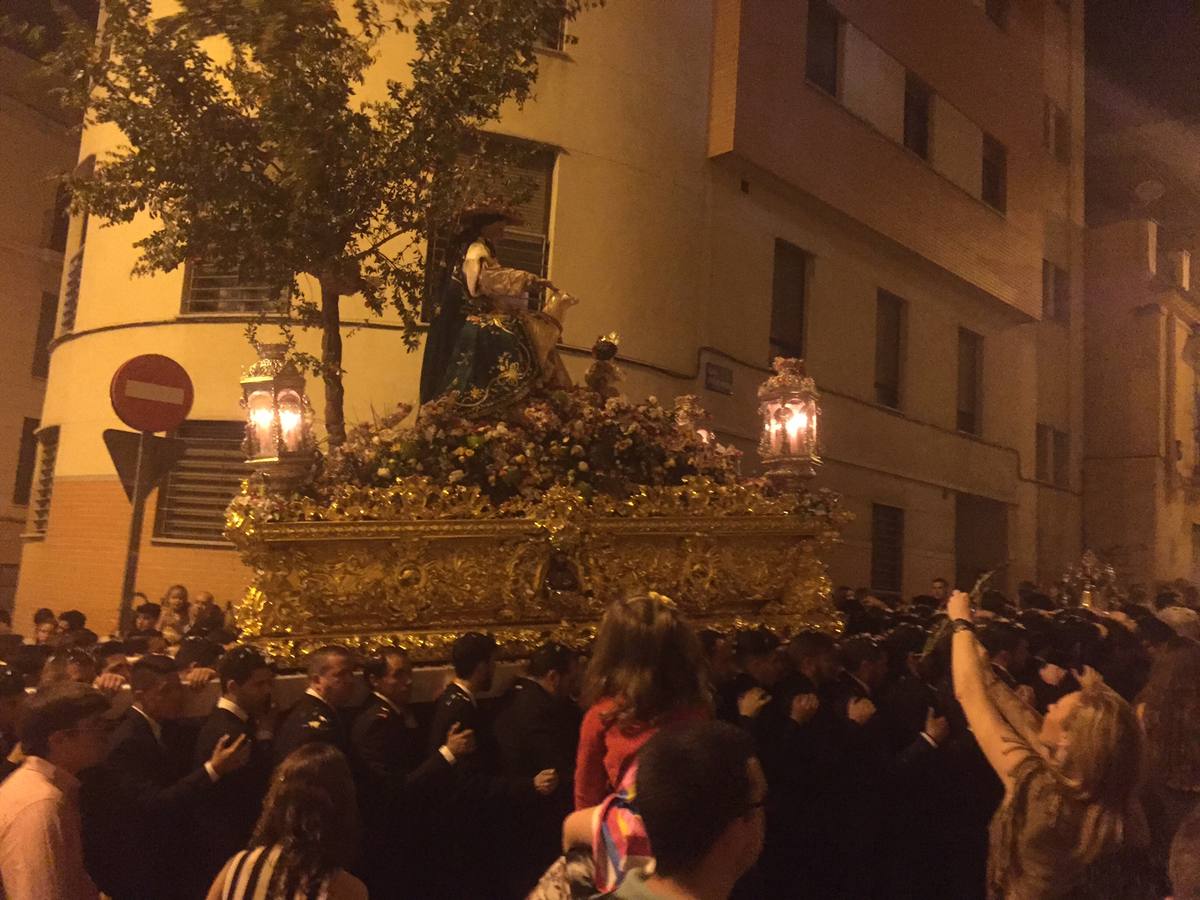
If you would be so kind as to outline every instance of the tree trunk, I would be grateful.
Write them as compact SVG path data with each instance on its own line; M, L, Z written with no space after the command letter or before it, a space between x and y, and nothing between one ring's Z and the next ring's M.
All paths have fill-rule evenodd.
M344 388L342 380L342 340L340 332L340 291L328 280L322 279L320 283L321 294L322 344L322 362L325 399L325 423L328 441L331 448L339 446L345 441L344 400Z

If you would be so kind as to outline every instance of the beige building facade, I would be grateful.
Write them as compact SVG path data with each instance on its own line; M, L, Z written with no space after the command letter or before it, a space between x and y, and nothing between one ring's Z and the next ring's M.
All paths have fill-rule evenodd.
M1200 147L1189 126L1169 119L1121 126L1121 116L1097 117L1116 126L1089 136L1087 318L1087 450L1085 460L1085 539L1130 582L1151 588L1176 579L1200 581L1200 306L1191 270L1200 218L1200 184L1194 176L1194 158Z
M500 248L502 260L545 269L558 285L584 298L565 324L567 366L581 375L596 335L616 330L630 396L698 394L719 434L752 452L759 426L754 395L773 354L805 356L824 396L824 465L815 483L841 491L856 519L830 562L835 581L903 594L921 593L938 574L962 581L995 566L1003 583L1054 578L1079 554L1082 414L1082 4L1051 0L774 3L763 0L614 0L571 26L578 43L544 53L535 102L505 114L494 130L548 148L524 227ZM261 295L201 266L136 281L129 274L142 224L110 228L74 221L66 255L81 260L76 288L65 288L43 418L42 495L24 548L18 615L38 605L79 607L103 630L115 623L128 507L101 441L102 430L117 427L105 390L115 366L139 352L166 352L188 368L196 387L185 460L150 502L138 586L155 597L176 581L236 600L247 578L235 554L220 541L220 509L237 482L238 375L254 355L241 334ZM420 354L406 354L395 322L347 309L346 319L368 322L346 342L347 419L359 420L416 396ZM112 133L86 132L80 160L104 150ZM382 54L381 71L403 62L406 47L400 38Z
M0 315L3 319L6 351L0 359L0 608L13 608L29 503L34 487L37 436L49 363L49 344L53 337L66 234L66 210L54 176L69 170L76 160L79 138L65 115L48 100L32 77L39 63L15 49L0 44L0 131L6 136L0 147Z

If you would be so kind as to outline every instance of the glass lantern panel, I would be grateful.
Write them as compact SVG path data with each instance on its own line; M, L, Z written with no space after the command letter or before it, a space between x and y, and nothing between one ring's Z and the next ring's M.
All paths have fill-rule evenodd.
M303 428L303 412L302 401L299 395L293 390L280 391L278 399L278 411L282 444L285 449L290 452L297 452L301 447Z
M257 457L274 455L273 429L275 416L273 397L269 391L255 391L249 397L247 401L249 432L252 438L251 457Z

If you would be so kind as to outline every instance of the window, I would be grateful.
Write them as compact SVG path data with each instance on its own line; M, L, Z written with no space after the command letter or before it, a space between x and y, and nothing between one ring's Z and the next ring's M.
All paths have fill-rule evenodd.
M1009 4L1008 0L985 0L984 6L986 14L995 24L1001 28L1006 28L1009 11Z
M28 505L31 496L37 453L39 419L24 418L18 453L17 466L12 497L13 504L19 506Z
M55 294L48 292L42 292L37 328L31 372L35 377L45 378L48 374L49 364L49 346L54 336L55 319L57 310L57 298Z
M1070 486L1070 471L1071 457L1070 434L1039 422L1037 426L1036 443L1036 481L1065 488Z
M66 183L60 183L57 189L54 206L51 215L51 226L47 245L50 249L60 252L65 252L70 222L70 194Z
M1052 153L1061 164L1069 164L1071 156L1071 144L1070 123L1068 113L1048 98L1044 100L1043 144L1046 150Z
M924 159L929 159L929 130L931 99L932 94L929 88L911 73L907 73L906 78L904 109L904 145Z
M804 356L804 337L808 255L795 246L783 240L776 240L775 244L770 333L770 357L780 356L800 358Z
M81 283L83 261L88 220L88 214L84 214L81 229L80 245L72 256L68 264L67 276L64 288L61 318L61 331L68 334L74 330Z
M987 203L1003 213L1006 208L1006 147L990 135L984 134L983 138L981 198Z
M980 405L982 362L982 336L960 327L958 342L957 430L972 434L979 434L981 422Z
M191 261L185 265L184 282L181 309L182 314L283 312L286 297L283 289L257 283L239 273L197 261Z
M810 0L807 39L806 74L807 79L831 95L838 96L838 90L841 19L835 10L824 0Z
M1053 471L1053 483L1059 487L1070 487L1070 467L1071 463L1070 434L1056 429L1053 433L1054 462Z
M544 278L548 273L550 216L551 210L553 175L557 157L552 149L496 136L487 136L484 152L489 144L527 145L530 151L520 166L504 167L505 175L524 183L528 188L528 198L513 209L521 221L521 225L507 227L504 238L496 245L496 255L502 265L532 272ZM450 251L448 236L434 233L429 239L426 261L426 290L421 315L422 321L431 321L442 288Z
M1047 483L1051 482L1051 474L1053 470L1053 438L1054 430L1048 425L1037 423L1036 428L1036 456L1035 477L1037 481Z
M904 535L904 509L873 503L871 525L871 589L882 592L896 594L902 592Z
M67 263L67 276L63 290L61 311L60 330L64 333L72 332L75 326L81 283L83 258L90 222L88 213L84 212L81 217L78 244ZM77 165L74 174L74 178L89 178L94 171L96 159L93 154L88 156Z
M539 46L548 49L561 51L565 48L566 28L566 19L565 14L556 11L547 14L547 18L543 25L540 36L537 42Z
M1043 260L1043 318L1063 322L1069 321L1070 315L1070 282L1069 273L1047 260Z
M154 533L155 537L207 543L222 542L226 507L239 490L241 482L248 474L243 446L245 424L239 421L219 421L189 420L173 435L187 444L184 454L171 470L159 489Z
M53 426L42 430L37 434L41 450L37 476L32 492L33 509L30 523L34 534L43 535L47 532L57 453L59 442L59 426Z
M876 403L895 409L900 408L905 303L902 299L885 291L880 290L877 295L875 370Z

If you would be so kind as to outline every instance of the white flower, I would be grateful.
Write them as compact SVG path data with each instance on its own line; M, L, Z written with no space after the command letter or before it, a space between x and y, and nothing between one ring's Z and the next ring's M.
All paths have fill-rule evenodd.
M449 472L448 479L449 483L454 484L462 480L466 477L466 473L463 470L457 469Z
M378 467L378 469L376 474L381 477L389 477L391 473L389 468L385 466Z

